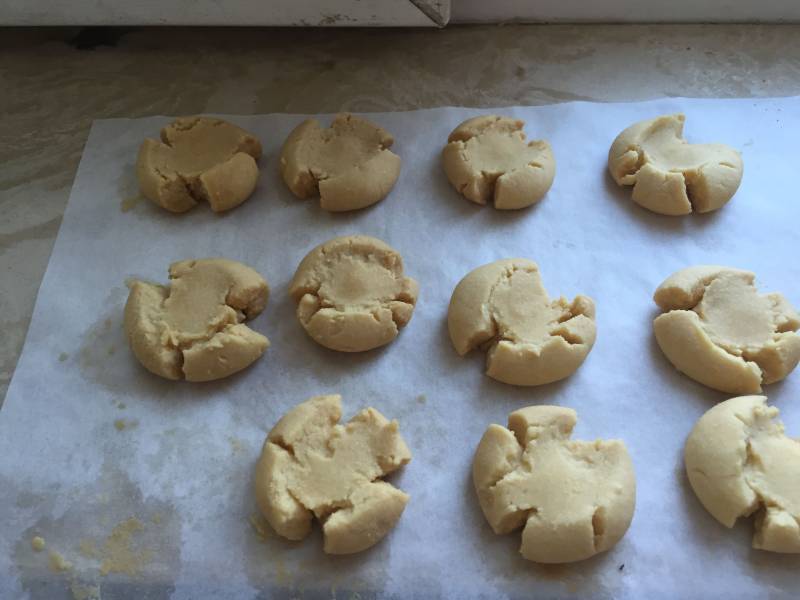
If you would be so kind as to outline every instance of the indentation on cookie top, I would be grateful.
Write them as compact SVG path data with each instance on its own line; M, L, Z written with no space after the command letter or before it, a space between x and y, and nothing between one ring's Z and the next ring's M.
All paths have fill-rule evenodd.
M478 204L485 204L492 200L496 209L516 209L531 205L540 200L551 187L555 172L555 163L549 143L539 140L528 142L523 129L524 121L491 115L472 118L459 125L450 135L442 154L444 169L451 184L466 198Z
M577 418L573 410L554 406L536 406L519 410L510 415L508 428L490 424L476 451L473 466L473 482L484 514L495 533L504 534L523 526L521 553L527 559L548 564L581 560L613 547L625 533L633 515L635 492L635 482L631 460L623 443L617 440L576 441L569 439Z
M683 215L694 211L702 213L715 210L727 203L737 190L743 173L743 164L738 151L723 144L690 144L683 138L684 114L663 116L634 124L618 135L609 150L608 169L618 185L633 185L633 200L649 210L666 215Z
M762 396L746 396L731 399L717 405L704 414L698 421L687 440L684 457L688 477L693 489L704 506L715 518L727 527L732 527L738 519L756 514L753 547L776 552L800 553L800 442L787 436L782 423L778 419L778 410L766 404L766 398Z
M579 333L567 334L569 327L565 323L577 315L572 312L571 307L563 297L550 301L537 269L530 265L512 265L503 274L491 291L487 304L487 308L495 325L496 335L495 344L502 339L511 342L542 346L550 336L558 336L561 331L574 339L576 343L584 343Z
M555 381L571 374L583 361L593 345L596 335L593 300L585 296L578 296L570 303L563 296L553 301L547 296L536 263L523 259L507 259L479 267L467 275L454 290L448 313L448 329L455 348L462 355L477 347L487 352L487 374L501 381L518 385L535 385Z
M654 329L658 343L669 360L681 371L700 382L719 390L734 393L760 392L761 385L784 379L795 367L800 359L800 316L780 293L759 294L755 286L753 273L724 267L698 266L679 271L660 285L654 296L656 302L666 312L654 320Z
M285 415L269 433L256 468L256 496L261 512L278 534L293 540L303 539L310 533L312 514L321 522L325 540L324 552L335 554L346 554L365 550L379 541L394 527L408 500L407 495L381 479L409 462L412 457L400 433L397 421L389 421L374 408L365 408L344 425L338 424L341 417L341 397L336 395L314 397L300 404Z
M322 128L316 119L309 119L300 124L290 133L281 151L280 165L282 177L292 193L302 199L319 196L321 208L331 211L348 211L366 207L383 199L391 190L399 175L401 159L388 149L395 143L391 134L368 120L349 114L338 114L328 128Z
M161 142L148 138L142 143L137 160L137 175L142 193L155 203L172 212L185 212L200 202L208 202L211 209L217 212L228 210L242 203L252 194L259 176L256 161L263 153L259 140L241 128L219 119L196 116L180 118L161 130Z
M407 324L411 318L418 294L417 282L404 275L402 259L396 251L381 241L367 236L350 236L333 239L315 248L303 259L290 285L290 294L297 304L297 317L311 337L324 346L340 351L363 351L388 343L398 335L398 330Z
M256 316L264 309L268 296L267 282L252 269L240 263L224 259L202 259L182 261L172 264L169 270L171 285L166 286L135 280L129 284L130 291L125 311L125 328L135 355L148 370L166 378L199 381L218 379L243 369L257 359L269 345L267 338L247 327L243 322Z

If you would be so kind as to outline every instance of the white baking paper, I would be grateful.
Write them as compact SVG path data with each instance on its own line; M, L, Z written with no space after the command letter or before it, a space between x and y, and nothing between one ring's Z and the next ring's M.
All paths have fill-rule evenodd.
M263 140L262 174L255 196L229 214L215 215L204 205L177 217L146 201L136 202L135 156L144 136L155 137L168 118L101 120L93 126L37 302L25 346L0 416L0 596L56 599L99 593L105 598L469 598L594 597L599 598L796 597L800 589L800 558L751 550L752 522L746 519L729 531L707 515L686 483L681 446L697 417L725 397L678 374L662 355L652 337L653 289L673 271L693 264L722 264L753 270L763 292L780 291L800 306L798 163L800 136L800 98L745 100L667 100L629 104L570 103L551 106L486 110L450 108L369 116L396 136L395 151L403 158L402 173L389 197L370 209L333 215L291 196L278 175L279 146L302 115L228 117ZM521 559L518 532L499 537L491 532L476 502L470 474L473 451L488 423L505 423L509 412L530 404L558 404L578 410L577 439L622 438L628 446L637 474L637 508L628 534L612 551L577 565L545 568ZM319 529L301 543L285 542L270 531L262 542L248 521L255 512L252 474L265 434L284 412L313 394L342 393L346 419L369 404L400 423L414 460L390 481L412 496L407 509L389 538L370 550L347 558L323 556ZM132 357L121 329L127 277L165 282L171 261L221 255L253 266L267 278L273 291L266 311L251 324L271 339L269 351L244 373L216 383L194 384L163 380L146 372ZM587 294L597 301L598 340L584 365L566 381L536 388L515 388L485 377L481 352L459 359L449 342L445 322L448 300L456 282L472 268L508 256L537 260L551 296ZM335 236L358 233L379 237L399 250L422 291L411 323L390 346L353 356L329 351L315 344L298 324L286 286L300 260L313 246ZM618 133L636 120L685 111L688 140L725 142L742 151L746 173L736 197L718 213L673 218L653 214L631 203L629 188L619 190L606 171L607 148ZM503 212L469 203L449 187L438 157L449 132L466 117L493 111L524 119L529 137L550 140L557 160L556 181L544 200L528 210ZM765 390L793 435L800 435L800 373ZM55 573L46 566L51 548L74 564L70 570ZM133 516L141 527L125 534L117 527ZM30 549L34 534L47 540L44 553Z

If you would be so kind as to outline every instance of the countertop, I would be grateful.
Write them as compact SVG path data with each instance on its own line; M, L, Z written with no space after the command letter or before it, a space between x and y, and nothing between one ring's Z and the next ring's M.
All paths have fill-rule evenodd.
M387 111L450 105L471 106L537 105L570 101L632 101L668 96L711 97L800 96L800 25L500 25L448 28L444 30L152 29L81 32L76 29L0 29L0 212L0 331L0 399L4 397L22 347L37 294L59 227L88 131L94 119L162 114Z

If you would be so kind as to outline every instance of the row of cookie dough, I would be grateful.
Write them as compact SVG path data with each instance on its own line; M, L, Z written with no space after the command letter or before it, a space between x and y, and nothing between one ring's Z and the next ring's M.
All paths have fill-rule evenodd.
M653 299L664 312L653 321L658 346L677 369L707 386L729 393L744 394L761 392L760 386L784 379L800 362L800 317L781 293L757 294L752 272L716 266L699 266L682 269L668 278L657 288ZM132 282L125 312L125 326L134 354L147 369L166 378L204 381L222 378L246 367L263 354L270 342L243 323L263 311L268 299L268 282L250 267L225 259L187 260L170 265L170 287L139 281ZM588 296L550 299L543 285L537 264L527 259L504 259L474 269L458 283L451 297L447 319L451 342L461 356L477 348L486 351L486 374L501 382L525 386L545 384L568 377L584 362L596 339L595 304ZM380 240L365 235L335 238L312 249L299 264L289 288L299 322L315 341L330 349L346 352L367 351L390 343L411 320L420 288L415 280L405 275L401 254Z
M577 420L575 410L554 406L532 406L510 413L507 427L489 425L475 451L472 470L473 483L484 516L496 534L506 534L523 527L520 551L524 558L541 563L563 563L583 560L612 548L626 534L634 514L636 487L633 464L622 440L571 441L570 437ZM326 554L348 554L366 550L384 538L399 521L410 496L381 479L410 462L411 453L399 431L398 421L390 421L374 408L366 408L341 426L341 397L335 395L314 397L289 410L269 432L255 471L255 495L260 511L279 536L298 541L310 534L314 517L321 523ZM753 547L774 552L800 553L800 441L787 437L774 409L762 396L737 397L716 405L700 418L686 441L684 456L686 474L699 500L712 516L730 529L739 518L757 514Z
M205 200L215 212L230 210L245 201L254 191L259 173L256 162L262 154L261 143L255 136L223 120L205 117L179 118L161 130L161 140L146 139L140 148L136 170L142 194L170 212L183 213ZM738 152L722 144L688 144L683 138L684 114L664 116L634 124L618 135L609 150L608 169L618 185L633 185L633 200L651 211L672 216L717 210L737 192L744 166ZM322 128L314 118L304 121L290 133L280 153L280 170L285 183L294 195L303 199L319 196L321 208L331 211L357 210L377 203L388 195L400 174L401 158L390 150L394 140L390 133L367 120L348 114L337 115L329 128ZM555 161L549 142L542 140L527 141L523 121L491 114L468 119L453 130L442 153L444 170L452 186L465 198L482 205L491 201L497 209L520 209L540 201L551 187L555 176Z
M244 324L265 310L270 290L265 279L249 266L222 257L180 261L169 266L169 286L131 279L125 310L125 328L133 353L146 369L165 378L207 381L223 378L244 369L260 357L269 346L269 339ZM300 263L289 286L289 293L295 301L298 320L313 339L327 348L347 352L365 351L390 343L410 320L417 300L418 283L405 275L400 254L378 239L365 236L350 236L333 239L312 249Z

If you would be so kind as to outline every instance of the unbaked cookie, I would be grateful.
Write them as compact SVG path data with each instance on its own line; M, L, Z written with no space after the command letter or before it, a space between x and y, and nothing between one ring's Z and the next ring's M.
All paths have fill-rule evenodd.
M593 346L596 335L594 302L588 296L578 295L571 303L562 297L552 301L543 286L537 264L527 259L505 259L479 267L465 276L453 291L448 312L448 328L452 342L458 354L463 356L476 347L487 351L487 375L502 382L517 385L538 385L553 382L569 376L580 366Z
M730 200L739 187L743 172L743 164L739 152L724 144L690 144L683 138L684 114L674 114L636 123L619 134L611 146L608 157L608 169L618 185L633 185L632 199L638 204L654 212L667 215L684 215L695 211L701 213L717 210Z
M394 141L391 134L368 120L348 114L339 114L334 119L330 127L324 130L316 119L309 119L303 122L290 133L281 151L280 164L281 173L287 186L295 196L305 199L319 195L321 208L330 211L346 211L364 208L378 202L388 195L399 176L401 158L389 150Z
M442 153L444 169L449 181L458 192L473 202L483 205L492 200L496 209L520 209L531 205L542 199L551 186L555 175L555 161L550 146L546 141L538 140L528 142L523 131L524 121L492 115L472 118L465 121L453 130Z
M297 304L297 317L310 336L318 343L330 349L347 352L357 352L369 350L390 343L411 319L418 295L418 283L404 274L402 258L395 250L380 240L369 236L346 236L332 239L311 250L301 262L290 284L290 295Z
M201 201L206 201L214 212L222 212L238 206L250 196L255 188L259 173L256 161L262 154L261 144L255 136L238 127L220 119L205 117L181 117L161 130L161 141L146 138L140 149L137 161L137 175L142 193L156 204L172 212L181 213L189 210Z
M267 338L244 325L242 321L256 317L265 307L268 297L267 282L255 271L242 263L220 258L178 261L169 267L170 287L141 281L132 281L125 311L125 328L133 352L146 369L168 379L185 379L191 381L208 381L223 378L245 368L261 356L270 343Z
M717 266L695 266L678 271L663 282L654 293L654 300L665 313L654 319L654 330L657 341L665 355L677 369L699 382L723 392L744 394L762 391L760 386L784 379L796 366L800 358L800 336L796 332L800 326L800 317L781 293L759 294L754 284L755 275L749 271Z
M362 410L345 425L338 424L341 416L341 397L336 395L314 397L302 403L284 415L267 436L255 474L256 499L261 512L278 534L291 540L301 540L309 534L314 515L322 524L325 552L331 554L348 554L362 551L382 540L397 523L409 499L408 495L380 479L410 462L411 454L399 432L397 421L389 421L373 407Z
M569 440L577 418L574 410L555 406L532 406L510 413L507 428L494 424L487 428L476 451L473 466L473 481L483 513L496 534L506 534L524 525L520 552L526 559L542 563L561 563L579 561L610 549L624 536L632 519L635 505L635 478L632 463L624 443L618 440L575 441Z
M733 527L738 518L756 513L753 548L782 553L800 553L800 442L785 435L783 424L776 420L779 410L768 405L764 396L745 396L730 399L713 407L699 419L687 440L684 454L685 466L690 483L698 498L711 515L726 527Z

